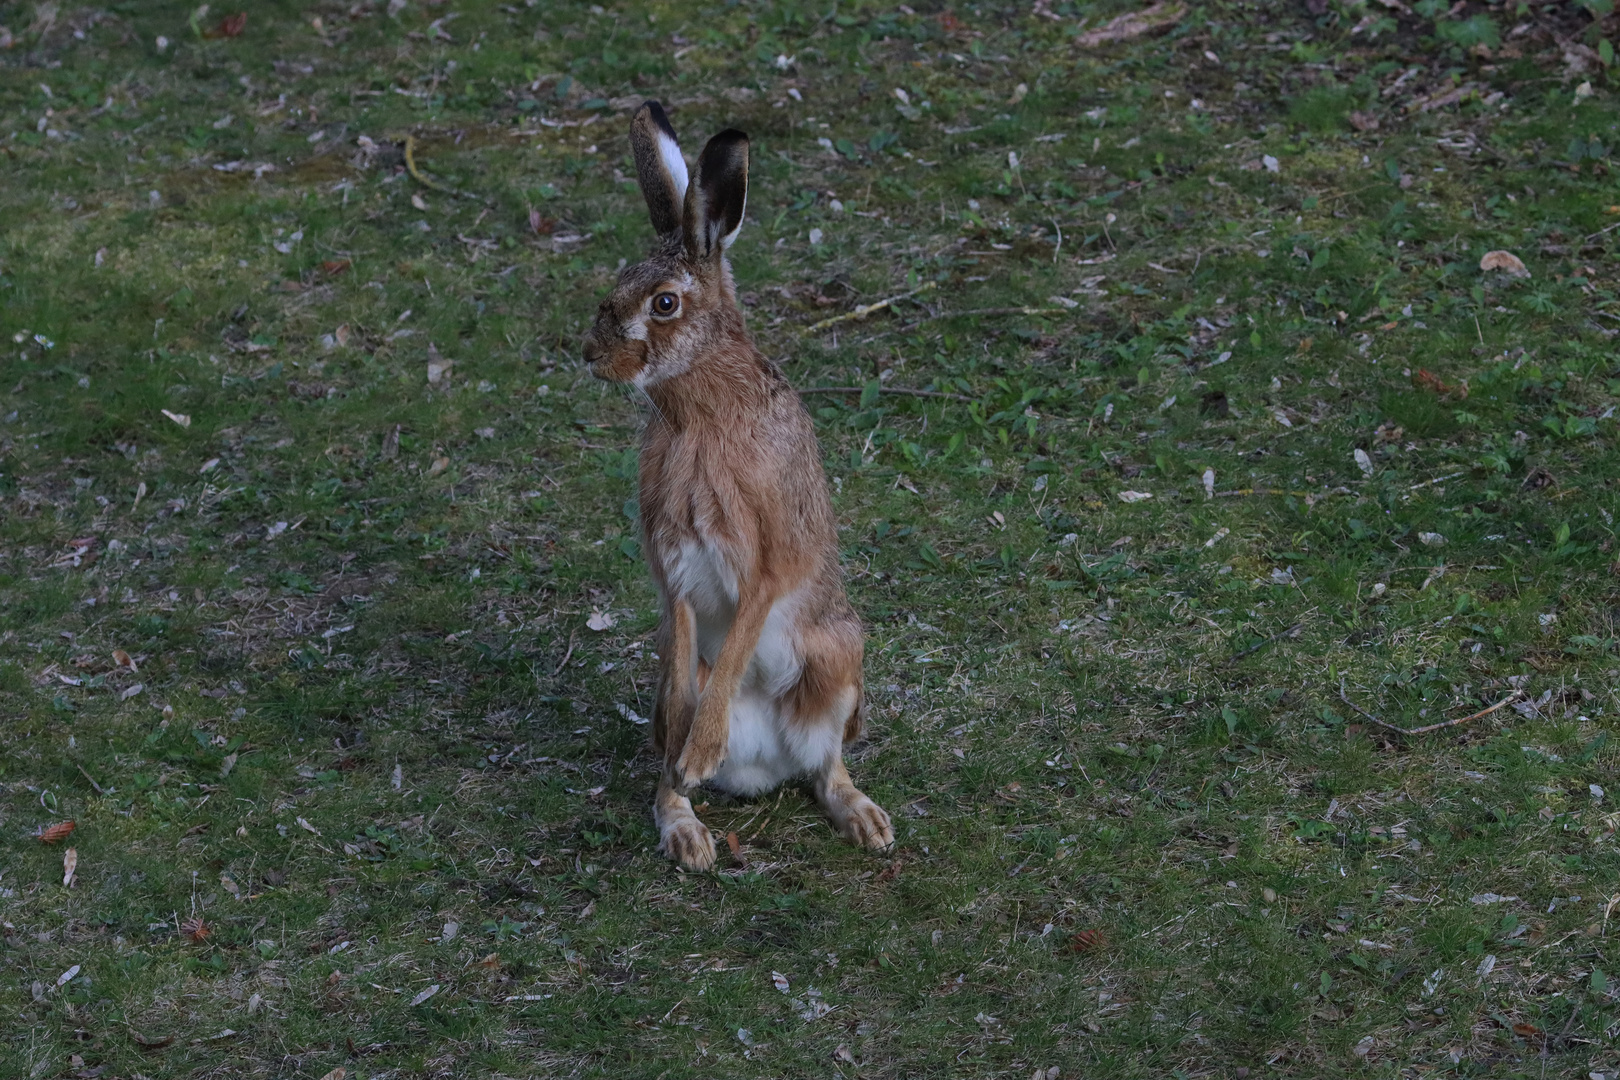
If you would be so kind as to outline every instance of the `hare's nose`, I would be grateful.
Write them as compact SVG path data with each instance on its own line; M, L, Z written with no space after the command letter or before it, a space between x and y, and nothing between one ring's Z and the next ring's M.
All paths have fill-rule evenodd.
M604 352L594 335L588 335L584 340L582 348L582 354L584 361L588 364L594 364L603 357Z

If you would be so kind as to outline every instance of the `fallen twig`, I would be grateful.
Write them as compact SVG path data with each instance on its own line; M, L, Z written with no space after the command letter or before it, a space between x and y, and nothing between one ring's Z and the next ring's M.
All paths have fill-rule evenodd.
M107 790L102 788L81 765L75 765L78 770L92 786L98 794L106 796L111 793Z
M1297 637L1302 630L1303 623L1295 623L1289 627L1265 638L1245 649L1232 655L1230 659L1235 660L1245 657L1260 650L1268 645L1287 637Z
M806 329L804 334L812 334L837 324L864 319L872 313L886 308L898 301L923 293L937 287L937 282L930 281L916 289L866 305L857 306L854 310L819 321Z
M939 398L971 403L974 399L957 393L884 386L880 388L880 394L896 394L920 397ZM802 388L798 391L801 395L821 393L858 394L863 393L864 387L812 387Z
M1386 722L1363 709L1348 698L1342 680L1338 694L1343 701L1364 718L1384 728L1405 735L1417 735L1455 726L1486 716L1495 712L1524 696L1522 690L1515 690L1500 701L1482 710L1463 717L1410 729Z
M566 666L573 654L575 648L577 636L577 630L571 632L568 646L564 656L561 661L552 673L554 677L560 674Z
M416 140L414 135L406 134L404 157L409 174L425 187L455 197L477 199L474 195L455 189L428 178L417 167L414 154Z

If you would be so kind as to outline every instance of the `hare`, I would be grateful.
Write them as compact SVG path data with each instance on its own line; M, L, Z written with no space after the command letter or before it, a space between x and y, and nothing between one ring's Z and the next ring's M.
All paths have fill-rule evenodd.
M584 341L583 353L595 377L634 386L652 406L640 444L639 495L644 551L662 602L657 640L660 674L653 716L653 744L664 760L653 811L663 851L687 870L708 870L715 861L715 843L687 797L702 783L739 795L761 794L792 778L806 778L835 827L851 842L879 850L895 839L888 814L853 785L842 759L842 745L858 737L863 725L863 628L846 597L839 565L834 517L815 435L806 410L778 367L757 350L745 326L726 253L743 224L749 160L748 136L734 129L716 134L702 150L693 182L661 105L649 100L633 116L630 136L639 182L659 242L646 261L624 268Z

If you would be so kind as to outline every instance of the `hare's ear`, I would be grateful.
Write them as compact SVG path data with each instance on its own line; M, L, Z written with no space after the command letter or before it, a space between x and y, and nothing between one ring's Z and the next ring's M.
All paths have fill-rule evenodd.
M735 239L741 227L745 211L749 154L749 138L741 131L730 129L716 135L708 142L699 158L696 182L688 189L682 222L684 243L688 254L695 259L719 256Z
M632 120L630 138L640 187L646 201L654 228L661 235L678 230L681 224L682 206L688 190L688 172L675 134L661 105L656 101L648 100L638 110Z

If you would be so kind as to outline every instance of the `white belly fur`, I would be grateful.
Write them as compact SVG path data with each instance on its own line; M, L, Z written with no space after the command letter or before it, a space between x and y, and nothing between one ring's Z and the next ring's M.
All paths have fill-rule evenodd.
M791 725L785 723L783 696L795 685L803 668L793 631L799 600L797 592L778 599L767 618L753 657L732 702L727 755L711 785L737 795L755 795L772 789L789 779L822 771L841 748L842 724L819 723L812 717ZM716 663L735 614L736 582L720 555L711 548L685 544L669 562L668 577L673 591L691 601L696 617L698 652L711 667Z

